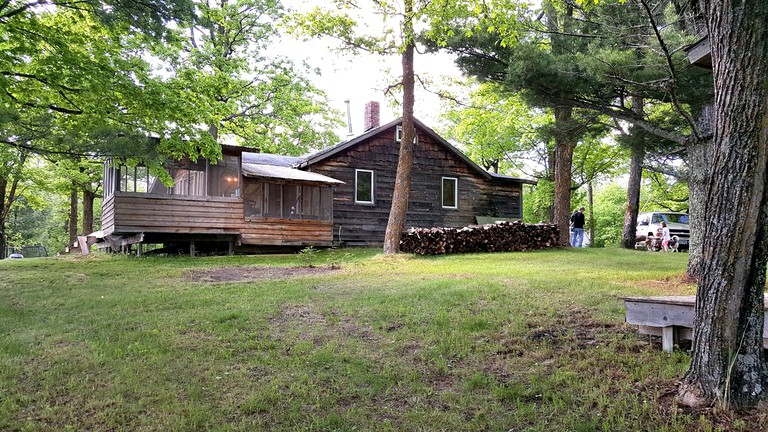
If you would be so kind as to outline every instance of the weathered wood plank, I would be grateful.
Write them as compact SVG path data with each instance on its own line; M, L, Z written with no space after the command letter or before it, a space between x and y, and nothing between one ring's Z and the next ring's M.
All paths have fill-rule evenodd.
M653 297L624 297L623 300L628 301L632 301L642 303L674 304L689 306L695 305L695 296L657 296Z
M115 216L115 224L121 224L126 221L145 221L149 224L157 222L169 222L182 224L191 223L191 224L198 223L224 223L232 225L239 225L245 222L242 218L227 216L220 216L213 214L207 217L199 216L181 216L167 215L159 213L153 213L149 214L129 214L125 215L119 214Z
M153 199L171 201L177 201L181 203L194 201L198 202L206 202L210 203L219 202L242 202L241 198L229 197L196 196L190 195L177 195L157 194L130 192L123 192L117 191L114 196L117 199L123 199L127 200L136 199L140 200Z
M255 239L259 238L263 239L272 238L291 238L300 239L304 238L325 239L329 239L330 235L330 232L323 232L319 231L315 232L288 232L276 233L266 230L262 232L252 231L242 233L243 238Z
M691 327L693 324L694 314L692 306L672 303L648 302L625 300L626 310L626 320L629 324L661 327L674 326L680 326Z
M118 215L135 214L148 214L152 215L156 214L191 215L202 215L214 213L220 215L243 218L243 206L214 207L200 206L192 207L166 206L161 204L139 205L133 205L121 205L117 210Z
M142 232L149 233L187 234L203 234L207 235L212 234L239 234L239 230L235 229L226 229L210 227L203 228L195 227L163 226L152 227L146 226L141 226L121 225L115 227L114 234L138 233Z
M628 297L624 298L626 310L626 320L628 324L638 325L640 333L662 336L663 351L668 352L672 350L672 346L678 339L691 340L693 336L692 330L694 319L695 296L659 296L657 297ZM763 346L768 349L768 315L763 325ZM764 309L768 310L768 299L765 299Z
M669 353L673 352L675 342L677 342L676 337L676 332L674 326L669 326L665 327L662 327L662 350Z

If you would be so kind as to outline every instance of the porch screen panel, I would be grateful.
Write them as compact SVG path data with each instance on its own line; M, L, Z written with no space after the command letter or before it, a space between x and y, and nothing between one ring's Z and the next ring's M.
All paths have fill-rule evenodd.
M200 163L194 163L188 162L186 163L179 163L173 171L173 177L174 181L173 194L177 195L206 196L206 165L204 162Z
M252 218L257 217L262 217L263 215L262 208L263 210L264 190L265 184L261 182L254 182L250 181L245 183L243 189L244 211L244 216Z
M283 218L296 219L300 217L300 201L298 195L298 189L301 187L294 185L283 185Z
M116 174L115 169L113 163L111 159L107 159L104 164L104 175L103 173L104 183L103 190L104 198L107 198L113 195L116 189L115 184L115 178Z
M266 186L264 190L264 198L263 215L266 217L274 217L278 218L282 217L282 209L283 205L282 192L282 185L269 183Z
M319 219L320 215L320 188L315 186L302 186L302 219Z
M147 193L149 189L150 179L150 175L147 167L141 166L137 166L135 171L136 175L135 180L135 192Z
M240 197L240 159L238 156L226 155L216 163L209 164L209 195L223 197Z
M332 192L332 187L321 187L320 190L320 218L323 220L332 220L332 207L333 203Z
M131 168L125 166L121 166L119 170L120 184L120 191L129 192L133 192L132 182L128 182L128 172Z

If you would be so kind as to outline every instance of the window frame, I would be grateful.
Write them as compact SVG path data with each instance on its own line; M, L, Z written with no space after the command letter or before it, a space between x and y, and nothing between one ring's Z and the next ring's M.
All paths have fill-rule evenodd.
M459 199L459 192L458 177L450 177L443 176L441 179L441 205L443 209L451 209L455 210L458 209ZM445 200L445 180L452 180L454 184L454 205L450 206L446 205Z
M361 169L355 169L355 179L354 196L354 200L355 204L368 205L375 206L375 174L373 170ZM370 173L370 201L364 201L358 200L359 176L360 172Z
M395 136L395 142L400 143L401 143L402 139L402 134L403 132L402 125L398 125L397 127L396 125ZM418 129L415 129L414 138L414 145L418 144L418 135L419 137Z

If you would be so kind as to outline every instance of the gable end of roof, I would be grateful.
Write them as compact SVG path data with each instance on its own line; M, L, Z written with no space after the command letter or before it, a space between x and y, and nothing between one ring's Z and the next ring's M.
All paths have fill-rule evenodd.
M343 142L331 147L303 156L299 162L294 165L297 168L305 168L311 165L324 160L338 153L356 145L380 133L385 130L402 124L402 118L399 118L386 124L370 130L365 133L350 140ZM418 119L414 119L416 127L428 135L436 142L440 144L460 159L476 172L487 180L516 181L527 184L536 184L536 181L490 173L478 165L462 152L443 138L432 129Z

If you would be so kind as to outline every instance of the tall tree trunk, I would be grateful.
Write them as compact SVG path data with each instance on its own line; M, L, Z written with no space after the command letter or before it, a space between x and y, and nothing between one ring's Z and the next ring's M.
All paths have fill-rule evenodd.
M639 211L641 186L642 182L642 164L644 160L646 152L645 148L641 140L632 139L631 142L631 149L630 164L627 194L627 204L625 209L624 222L622 236L622 247L629 249L634 249L636 242L637 220ZM644 111L643 106L644 102L642 97L635 96L632 98L633 104L633 110L642 117ZM630 133L638 133L641 129L637 126L632 126Z
M7 258L6 247L7 249L6 232L6 220L0 220L0 259L4 259Z
M398 164L390 212L384 240L384 254L395 254L400 252L400 239L404 229L407 215L413 159L413 152L415 132L414 112L415 92L414 56L415 47L413 24L413 0L405 0L405 17L403 27L405 42L405 47L402 57L403 108L402 121L402 134L399 152Z
M90 190L84 189L83 192L83 207L82 230L83 234L88 234L94 232L94 207L93 207L96 196L96 194Z
M689 166L691 167L688 181L689 191L690 236L689 245L688 276L698 279L700 274L703 256L703 245L706 210L705 212L707 190L709 178L709 169L698 169L702 167L708 167L714 146L712 142L698 141L692 140L687 147ZM713 105L704 107L698 121L702 136L713 136L714 113Z
M551 221L558 227L560 237L558 242L560 246L570 246L569 226L570 222L570 205L573 151L576 143L573 137L572 127L571 123L573 108L565 106L553 106L555 121L555 140L553 164L554 168L553 177L554 175L553 201L551 215ZM550 32L551 52L555 55L563 55L572 47L567 40L567 36L573 24L573 5L566 2L559 6L550 1L544 1L542 6L546 16L546 26Z
M572 171L573 154L576 144L573 135L571 120L572 112L572 107L555 107L554 112L556 133L555 137L556 149L556 162L554 194L554 223L558 227L560 235L559 246L569 246L569 236Z
M6 220L7 216L5 210L7 187L8 183L6 179L0 177L0 259L6 258L7 237L6 230Z
M589 238L590 242L590 247L594 247L594 240L595 236L594 227L594 212L593 197L594 199L592 181L589 181L587 184L588 211Z
M634 141L631 148L630 166L627 193L627 204L625 210L622 238L622 247L629 249L634 249L636 242L637 221L639 212L641 184L642 182L642 163L645 157L646 152L642 144Z
M68 225L69 241L68 247L72 247L77 237L78 219L78 192L77 187L73 184L70 195L70 202L69 221Z
M768 258L768 173L768 74L764 73L768 68L768 3L763 0L742 1L728 0L709 2L701 1L706 17L712 56L715 94L714 113L714 136L708 165L696 165L694 170L709 169L705 193L705 223L697 228L702 230L702 257L695 311L693 347L691 366L681 384L678 396L683 404L694 406L708 405L718 401L730 407L754 406L768 395L768 372L762 344L765 277Z
M15 164L11 164L10 171L6 173L8 177L0 178L0 259L6 258L7 238L8 240L7 230L7 222L14 203L15 204L18 187L26 161L29 155L26 151L21 151L18 155L18 159Z
M212 124L208 126L208 131L214 141L218 142L219 134L219 129L216 125Z
M548 168L546 180L551 184L553 189L549 193L548 199L549 198L547 210L547 221L550 223L554 223L555 219L554 202L554 189L556 166L557 166L556 157L555 147L551 147L548 151L548 157L547 164Z

